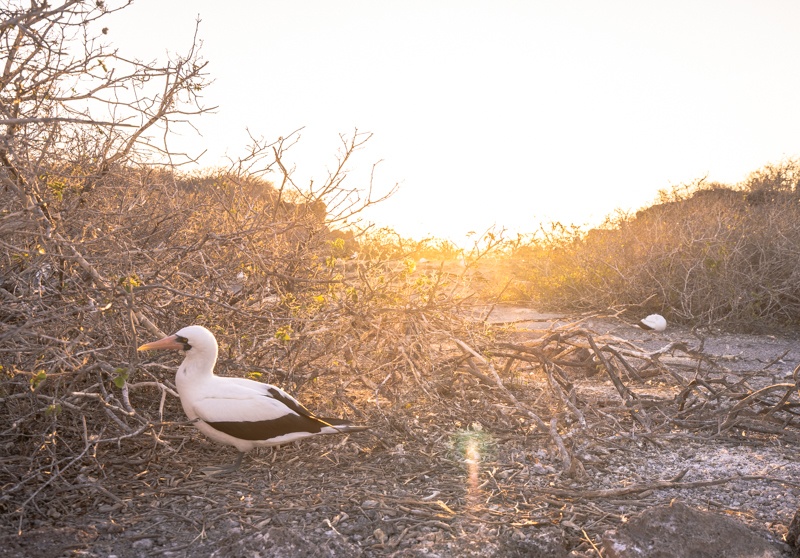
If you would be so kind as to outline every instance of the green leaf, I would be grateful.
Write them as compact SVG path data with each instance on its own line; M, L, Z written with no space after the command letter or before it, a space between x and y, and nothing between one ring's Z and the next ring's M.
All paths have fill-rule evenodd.
M114 371L117 375L113 380L113 381L117 388L122 389L126 382L129 377L128 368L117 367Z
M117 282L123 287L126 292L131 292L135 288L143 285L143 284L136 274L132 274L132 275L119 278Z
M275 337L277 339L285 342L290 340L293 332L291 325L287 325L281 327L276 330Z
M32 390L36 390L45 380L47 376L46 371L40 370L33 375L30 380L30 385Z
M62 408L61 404L59 403L55 403L57 404L52 404L47 407L45 411L45 415L49 417L54 415L56 416L61 412Z

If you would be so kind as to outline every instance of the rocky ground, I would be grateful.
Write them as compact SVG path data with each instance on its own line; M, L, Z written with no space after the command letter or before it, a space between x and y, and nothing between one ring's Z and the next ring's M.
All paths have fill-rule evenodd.
M359 405L372 405L373 431L342 437L320 438L249 455L240 471L222 477L206 475L201 468L233 460L234 452L212 445L191 428L175 426L164 438L171 446L143 448L134 454L129 447L104 448L70 485L40 503L28 503L24 524L13 510L7 510L1 541L5 556L238 557L406 556L411 557L488 556L623 556L607 538L641 522L638 514L678 501L693 509L731 518L780 556L792 555L783 539L800 501L798 437L788 426L786 434L734 426L715 433L693 426L691 417L658 422L665 408L681 410L675 401L683 394L685 405L714 406L715 398L691 400L691 392L719 386L748 385L748 394L780 384L794 384L793 369L800 361L800 339L787 337L736 335L705 331L702 336L674 326L659 334L643 331L631 323L613 318L593 318L579 324L599 338L625 340L638 349L654 352L675 341L713 357L713 365L692 369L683 352L664 355L677 378L662 374L627 383L640 400L669 401L671 406L642 407L659 426L649 432L630 421L609 378L601 374L575 375L573 400L580 413L563 414L553 427L561 436L551 439L508 404L487 399L494 392L477 390L473 376L458 372L450 384L430 383L437 391L430 408L384 407L380 397L347 393ZM497 308L489 316L505 339L522 344L576 318L532 313L522 308ZM526 408L539 409L545 381L533 366L511 369L505 386ZM553 439L562 439L574 464L569 472ZM3 467L24 466L22 457L3 456ZM677 533L672 538L689 540L689 532ZM796 394L787 403L793 413Z

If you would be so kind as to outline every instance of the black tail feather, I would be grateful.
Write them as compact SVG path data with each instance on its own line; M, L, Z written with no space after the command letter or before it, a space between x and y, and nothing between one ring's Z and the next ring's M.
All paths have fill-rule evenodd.
M371 427L368 426L355 425L350 421L345 419L333 418L324 418L320 417L319 420L333 427L342 432L357 432L367 430Z

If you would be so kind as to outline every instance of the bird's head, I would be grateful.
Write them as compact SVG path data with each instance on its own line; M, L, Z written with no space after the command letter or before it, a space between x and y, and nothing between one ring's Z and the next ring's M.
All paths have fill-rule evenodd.
M218 344L212 332L200 325L191 325L183 328L174 334L153 342L147 343L137 348L140 351L166 349L183 350L187 352L186 358L199 358L213 362L217 360Z

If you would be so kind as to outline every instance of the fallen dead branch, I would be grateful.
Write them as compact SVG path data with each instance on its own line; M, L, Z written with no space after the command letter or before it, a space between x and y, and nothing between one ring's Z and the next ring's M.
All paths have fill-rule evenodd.
M456 344L464 351L473 357L477 359L486 366L492 375L491 380L478 372L470 357L468 360L472 373L481 379L486 383L493 383L499 390L505 400L512 404L523 413L532 419L538 428L542 430L547 430L546 425L538 415L520 403L514 395L506 388L498 374L490 362L462 341L455 339Z

